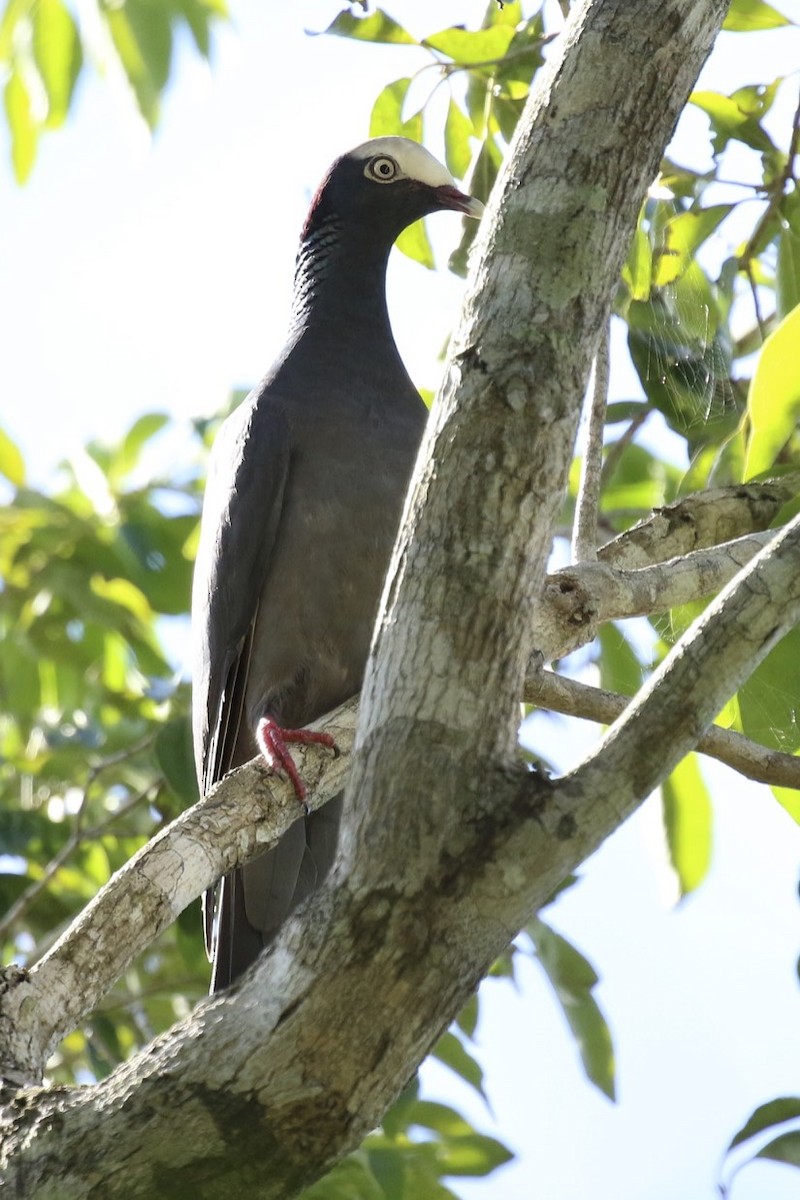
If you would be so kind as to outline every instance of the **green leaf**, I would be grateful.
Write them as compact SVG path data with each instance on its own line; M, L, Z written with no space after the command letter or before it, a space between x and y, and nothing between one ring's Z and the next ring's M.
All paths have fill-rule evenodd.
M419 1098L419 1078L416 1073L408 1082L398 1098L390 1107L384 1115L381 1124L386 1136L394 1141L406 1134L410 1121L411 1115Z
M639 301L647 301L650 296L652 269L652 251L649 237L640 225L635 232L622 273L622 278L628 289L631 299Z
M792 23L789 19L763 0L733 0L722 27L724 31L747 32L778 28Z
M756 118L769 109L778 80L773 85L740 89L730 96L710 91L694 92L689 100L708 114L714 133L712 143L715 154L720 154L727 146L731 139L737 140L762 153L775 152L775 145Z
M599 662L601 687L630 697L634 696L641 686L643 675L642 665L631 644L625 636L620 626L614 623L608 623L601 626L599 633L600 655Z
M476 1132L462 1116L449 1106L433 1102L419 1101L412 1114L410 1123L438 1134L440 1141L423 1143L419 1148L431 1155L436 1175L477 1176L482 1177L510 1160L513 1156L499 1141ZM416 1198L418 1193L412 1190L407 1194Z
M612 1040L606 1021L590 992L599 981L595 970L578 950L537 917L527 927L538 957L554 989L576 1042L587 1078L612 1101L615 1097L615 1072Z
M188 717L180 717L165 723L158 733L154 747L156 760L169 786L184 807L194 804L198 798L198 792L193 753L191 727Z
M501 135L506 143L510 143L525 106L525 99L513 99L505 96L493 94L491 100L491 115Z
M452 1032L447 1032L440 1039L432 1051L433 1056L449 1068L478 1092L482 1098L487 1099L483 1086L483 1071L479 1064L465 1048L462 1042Z
M742 1128L734 1136L727 1147L726 1154L737 1146L768 1129L791 1120L800 1119L800 1097L783 1097L768 1102L756 1108Z
M136 420L126 435L118 452L114 455L109 472L111 478L115 482L125 477L137 465L144 445L169 424L170 419L167 414L155 412L144 414Z
M778 318L782 319L800 303L800 194L796 190L790 197L786 197L781 205L783 221L777 240L776 294Z
M25 480L25 464L20 450L4 430L0 427L0 473L13 485L18 488L24 486Z
M465 1004L456 1018L456 1022L459 1028L469 1039L473 1039L478 1022L479 1012L479 1005L478 994L476 991Z
M773 1161L800 1168L800 1131L791 1131L779 1136L760 1149L754 1158Z
M329 35L337 36L372 42L415 45L418 41L392 18L379 9L368 16L356 18L350 10L343 10L322 33Z
M534 75L544 63L543 46L549 39L545 37L544 20L540 9L530 19L517 25L505 59L495 70L494 77L495 86L510 98L523 101L527 97Z
M473 163L467 186L469 193L486 202L496 178L503 156L492 138L485 138L481 145L478 154ZM470 249L477 233L478 222L473 220L464 220L461 241L450 257L448 265L450 270L462 277L466 276Z
M445 128L445 158L447 167L456 179L463 179L469 169L472 156L470 140L473 130L472 123L451 97L449 102Z
M800 731L796 718L796 699L800 686L800 627L789 632L767 656L739 691L739 710L742 732L769 747L792 753L800 749Z
M445 55L457 63L475 68L484 64L493 65L503 58L514 36L514 29L509 26L499 26L495 25L485 29L470 31L457 27L451 27L423 39L421 44Z
M523 19L522 5L519 0L504 0L503 4L493 3L489 5L484 20L484 25L507 25L516 28Z
M800 792L794 788L772 786L772 792L776 799L798 825L800 825Z
M712 810L710 796L700 770L697 755L689 754L661 784L662 812L671 864L677 876L681 899L696 889L706 877L711 863L712 847Z
M83 54L76 24L71 14L61 0L39 0L33 11L33 55L47 95L48 105L47 126L53 128L61 125L65 119L71 103L76 82L82 66Z
M417 262L428 269L434 269L435 261L433 252L424 221L420 220L405 229L398 238L395 243L398 249L408 257Z
M302 1200L387 1200L386 1193L375 1178L366 1161L363 1153L359 1152L342 1161L320 1180L302 1192Z
M461 1114L451 1107L442 1103L420 1100L415 1106L411 1114L410 1124L419 1126L437 1133L443 1137L453 1138L467 1135L473 1132L472 1127Z
M106 21L112 41L141 113L150 128L154 127L158 118L160 96L169 76L172 51L172 35L169 10L161 5L142 0L126 0L123 5L112 7L108 0L104 0L101 11Z
M407 120L403 119L402 110L408 90L412 82L412 77L405 77L394 81L386 86L381 92L374 103L370 118L369 135L375 137L390 135L406 136L418 141L422 141L423 125L421 113L416 113Z
M228 10L226 0L172 0L173 8L181 14L190 30L197 49L204 58L209 59L211 43L210 35L211 21L214 17L228 18Z
M764 344L751 384L748 399L748 411L750 431L745 468L745 480L769 469L795 429L800 415L800 374L797 369L797 349L800 344L800 307L795 307L781 322Z
M733 204L721 204L678 214L667 220L663 233L663 243L659 248L653 283L657 288L672 283L683 275L690 265L696 250L718 227L722 221L733 209Z
M4 100L6 113L11 135L11 155L14 172L17 182L21 184L27 180L35 159L38 137L38 125L34 118L31 97L18 60L11 68L4 90Z
M615 510L628 510L625 526L632 524L636 516L636 510L647 512L667 502L673 497L677 481L677 471L669 464L651 454L646 448L635 443L627 445L617 461L614 471L603 490L601 498L601 508L604 513L613 514Z
M443 1176L470 1177L484 1177L511 1160L514 1156L498 1139L474 1132L457 1139L447 1141L441 1148L437 1147L437 1165Z
M643 419L649 411L649 405L638 400L621 400L610 402L607 407L605 424L609 426L620 423L628 423L635 419Z
M631 301L628 309L629 349L646 395L675 431L687 439L691 456L705 444L719 443L736 430L741 420L742 398L731 382L730 344L722 324L712 286L697 262L693 260L681 277L666 288L654 289L648 302Z

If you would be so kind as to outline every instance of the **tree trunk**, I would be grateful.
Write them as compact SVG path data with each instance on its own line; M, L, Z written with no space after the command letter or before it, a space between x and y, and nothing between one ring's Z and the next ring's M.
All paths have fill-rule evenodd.
M265 1197L291 1197L349 1151L373 1127L501 950L557 883L608 835L699 737L728 693L800 614L797 527L759 555L650 689L640 708L588 762L559 784L527 772L515 758L515 712L530 655L553 525L563 495L585 381L642 198L726 11L726 0L588 0L574 7L568 27L532 94L482 228L460 325L425 442L385 593L385 608L365 683L340 862L327 887L285 929L270 954L238 988L205 1003L189 1018L97 1086L80 1089L27 1089L7 1106L4 1180L11 1195L46 1197L217 1197L235 1190ZM661 731L643 768L631 751L636 721ZM722 626L740 634L740 652L722 654ZM755 598L752 578L767 592Z

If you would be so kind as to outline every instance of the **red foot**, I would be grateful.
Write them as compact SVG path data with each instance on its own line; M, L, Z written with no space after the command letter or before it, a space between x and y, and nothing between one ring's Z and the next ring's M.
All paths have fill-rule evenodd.
M315 744L324 746L338 752L334 739L330 734L303 729L282 728L269 718L261 718L256 731L256 740L263 755L269 765L274 769L282 769L288 777L300 802L304 801L307 791L288 749L288 743Z

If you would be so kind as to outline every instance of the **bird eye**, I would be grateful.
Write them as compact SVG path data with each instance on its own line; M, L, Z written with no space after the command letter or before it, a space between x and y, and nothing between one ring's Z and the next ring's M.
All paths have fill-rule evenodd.
M367 177L381 183L386 183L392 181L396 176L398 172L398 165L393 159L387 156L379 156L370 160L366 168L365 173Z

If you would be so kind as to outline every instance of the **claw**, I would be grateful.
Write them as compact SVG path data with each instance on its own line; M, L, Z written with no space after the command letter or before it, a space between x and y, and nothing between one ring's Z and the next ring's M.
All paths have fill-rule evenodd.
M308 811L305 801L307 790L288 749L289 743L322 745L332 750L336 756L339 752L331 734L304 729L292 729L279 726L272 719L264 717L259 721L256 732L256 739L262 754L271 768L284 771L291 783L299 800Z

